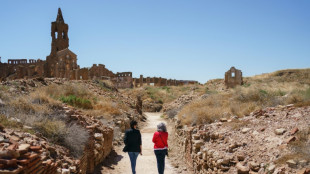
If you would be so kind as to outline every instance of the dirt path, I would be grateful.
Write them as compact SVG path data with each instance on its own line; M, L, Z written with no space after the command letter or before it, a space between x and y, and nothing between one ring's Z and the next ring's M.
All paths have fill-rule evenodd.
M164 119L160 118L161 113L145 113L147 117L147 122L144 128L140 130L142 135L142 150L143 156L138 155L137 164L136 170L137 174L157 174L157 167L156 158L153 149L153 145L152 140L153 134L156 130L156 126L161 122L165 122L166 123ZM131 174L130 160L127 153L122 152L122 147L117 147L103 165L96 173L113 174ZM170 164L168 159L166 158L165 174L173 174L178 173L174 169Z

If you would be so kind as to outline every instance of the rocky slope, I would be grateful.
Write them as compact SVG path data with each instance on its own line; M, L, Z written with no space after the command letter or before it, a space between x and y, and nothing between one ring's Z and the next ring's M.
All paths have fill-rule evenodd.
M3 122L0 123L0 151L0 173L93 173L95 166L101 163L111 151L114 145L120 145L123 131L129 127L129 120L134 118L139 120L143 120L143 116L138 114L135 109L135 100L123 95L113 88L105 85L100 81L75 81L69 82L64 79L46 79L36 78L38 79L18 80L1 82L0 87L0 115ZM34 110L42 108L47 108L42 105L51 105L47 99L38 98L26 98L37 93L38 89L55 85L61 87L67 85L72 86L72 90L76 90L73 86L82 85L91 94L97 98L101 97L111 104L115 104L126 105L118 110L117 114L112 115L109 119L92 115L92 113L87 110L65 104L58 104L60 101L55 101L56 105L46 111L49 115L41 116L47 113L35 113ZM59 122L52 122L61 119L59 123L65 123L66 127L70 127L70 132L66 133L65 142L53 142L44 136L44 132L27 125L27 121L19 118L18 114L24 114L32 119L36 116L46 118L51 120L52 125L41 125L43 131L55 131L53 126ZM27 106L25 112L24 105L16 109L22 108L24 113L20 113L13 110L14 113L9 113L11 107L10 104L16 97L21 97ZM77 143L75 136L85 140ZM79 155L75 154L75 149L82 149ZM54 135L58 137L63 135ZM65 143L70 145L62 145Z
M310 107L302 107L296 108L291 105L286 106L272 107L251 113L249 117L239 118L234 117L227 119L226 118L214 123L205 125L199 125L192 127L182 126L176 119L175 124L176 131L175 138L178 142L179 146L178 151L183 152L180 156L185 157L188 165L193 167L196 173L273 173L277 174L284 173L309 173L310 164L309 166L310 155L308 150L310 146L309 136L310 137L309 127L310 119Z

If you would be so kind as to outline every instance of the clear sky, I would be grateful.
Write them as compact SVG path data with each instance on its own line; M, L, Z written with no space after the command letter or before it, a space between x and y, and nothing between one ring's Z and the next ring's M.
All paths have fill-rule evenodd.
M51 49L51 22L56 20L58 7L61 7L64 19L69 26L70 50L78 55L78 64L82 67L89 67L94 63L101 63L114 72L132 71L135 77L141 75L162 77L183 80L197 80L203 83L210 79L224 77L224 72L233 66L243 71L244 77L289 68L310 68L310 0L87 0L0 0L0 55L5 63L7 59L32 58L45 60Z

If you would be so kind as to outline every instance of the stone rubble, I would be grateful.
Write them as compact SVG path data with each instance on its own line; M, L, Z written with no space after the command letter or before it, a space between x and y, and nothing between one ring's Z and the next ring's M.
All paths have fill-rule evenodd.
M289 144L297 140L296 134L300 131L309 130L310 116L310 107L303 107L297 108L292 105L285 106L270 107L252 113L248 116L234 120L223 121L221 120L211 124L201 125L197 125L193 127L180 126L180 121L174 118L175 134L173 138L178 146L177 149L187 163L188 167L193 168L195 174L246 173L253 173L263 174L267 173L282 174L298 173L303 174L308 174L310 170L309 160L288 159L281 164L277 160L284 156L293 152Z

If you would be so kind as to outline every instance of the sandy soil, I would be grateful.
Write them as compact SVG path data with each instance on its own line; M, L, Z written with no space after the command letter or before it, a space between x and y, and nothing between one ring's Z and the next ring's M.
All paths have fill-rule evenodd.
M155 155L153 149L153 145L152 140L153 134L156 130L156 126L161 122L167 122L161 118L160 119L161 113L145 113L147 117L147 122L145 126L140 130L142 135L142 156L140 155L138 156L136 170L137 174L157 174L157 164ZM122 147L116 147L115 149L104 163L96 172L98 174L131 174L130 160L127 153L122 152ZM168 158L166 158L165 174L173 174L177 173L171 165Z

